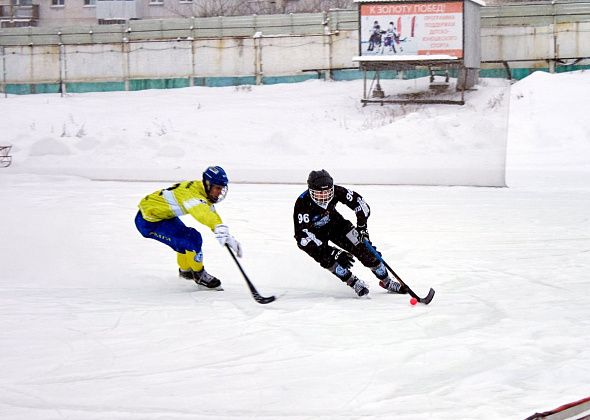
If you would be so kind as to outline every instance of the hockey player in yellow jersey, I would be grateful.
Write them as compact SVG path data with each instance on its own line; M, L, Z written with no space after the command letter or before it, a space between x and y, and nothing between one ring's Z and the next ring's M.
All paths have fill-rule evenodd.
M194 280L197 284L212 289L221 289L221 281L205 271L203 262L202 245L202 236L196 229L186 226L178 217L188 213L201 223L211 229L222 246L228 245L239 258L243 255L240 243L229 233L229 229L222 221L215 208L215 204L220 202L225 198L228 188L228 180L226 172L220 166L211 166L204 170L202 180L186 181L178 183L168 188L156 191L143 198L139 204L139 211L136 216L135 223L139 231L144 237L154 239L167 245L176 251L180 277L189 280Z

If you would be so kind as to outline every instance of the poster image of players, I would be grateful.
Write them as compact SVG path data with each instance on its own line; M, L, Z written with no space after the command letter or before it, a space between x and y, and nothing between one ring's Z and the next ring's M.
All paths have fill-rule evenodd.
M446 55L459 58L463 58L463 2L401 3L387 3L365 3L360 5L360 56L367 56L382 55L386 56L397 55Z

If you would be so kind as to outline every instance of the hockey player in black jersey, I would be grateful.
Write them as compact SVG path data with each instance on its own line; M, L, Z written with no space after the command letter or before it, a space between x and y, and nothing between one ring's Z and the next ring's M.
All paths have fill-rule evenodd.
M307 183L309 188L300 195L296 201L293 214L295 235L298 247L341 280L354 289L358 296L363 296L369 293L368 285L350 271L355 257L365 266L370 268L379 281L380 286L392 293L405 293L404 287L389 277L386 267L367 248L363 241L369 239L367 228L367 220L370 214L370 207L358 193L338 185L334 185L333 180L327 171L323 170L310 172ZM342 216L335 208L337 203L343 203L355 212L357 220L356 227ZM334 247L327 242L331 242L338 247Z

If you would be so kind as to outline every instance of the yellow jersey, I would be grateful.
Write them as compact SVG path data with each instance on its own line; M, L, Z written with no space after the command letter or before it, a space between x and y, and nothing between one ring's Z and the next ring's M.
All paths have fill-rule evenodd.
M188 214L192 215L196 220L213 230L215 226L222 223L222 221L215 208L213 203L209 200L205 191L202 181L186 181L178 183L168 188L156 191L148 195L142 199L138 206L144 219L150 222L156 222Z

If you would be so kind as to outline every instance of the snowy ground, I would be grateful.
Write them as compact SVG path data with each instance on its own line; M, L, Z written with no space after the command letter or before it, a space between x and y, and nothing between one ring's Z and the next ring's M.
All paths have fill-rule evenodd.
M96 179L121 180L175 180L193 177L212 162L228 168L232 181L263 183L302 183L311 169L326 165L341 183L504 186L506 140L509 103L509 84L502 80L485 80L481 89L469 93L467 106L420 107L409 105L399 107L361 106L362 82L325 83L317 80L298 84L253 87L202 88L70 95L63 99L58 95L48 95L11 98L2 104L11 123L7 135L19 156L11 171L25 173L79 175ZM383 82L389 94L420 92L429 84L426 79Z
M370 284L370 299L360 299L296 248L292 235L292 206L312 165L297 172L291 148L284 151L286 173L301 180L298 185L234 184L218 210L245 248L243 266L263 295L276 294L280 299L268 305L255 304L230 256L205 232L206 269L223 279L225 292L203 292L176 277L174 254L160 244L143 239L132 225L137 203L143 195L168 184L154 181L174 173L166 158L150 171L150 182L91 181L71 174L108 178L141 172L149 157L134 131L117 146L115 133L121 128L88 111L101 101L107 106L111 93L60 98L54 94L0 99L0 113L7 127L3 142L14 144L15 165L0 172L0 419L426 419L518 419L590 395L590 299L587 293L590 267L590 123L587 118L590 73L554 75L537 73L512 86L508 135L508 188L353 185L371 205L370 231L374 242L399 274L421 295L431 286L438 292L431 305L411 307L406 296L385 295L367 270L357 265L355 271ZM348 138L395 135L397 124L409 125L405 113L388 124L360 130L356 128L381 109L358 109L350 98L335 106L336 94L308 102L308 113L293 109L291 131L300 125L305 133L337 131ZM291 113L292 98L276 96L276 86L253 88L258 106L269 88L272 110L256 122L261 137L276 123L271 117ZM190 138L189 127L157 137L160 150L177 150L183 176L187 170L181 139ZM297 84L301 97L312 97L316 90L361 91L357 82L325 84ZM466 135L445 152L471 149L464 144L480 133L465 129L485 122L454 120L456 131ZM303 140L287 129L283 138L288 145L304 144L303 157L318 165L312 139ZM63 136L47 127L67 127L70 120L84 121L83 136ZM338 106L349 127L336 128L321 116ZM426 113L440 128L449 116L447 108L429 107ZM213 119L219 138L236 134L241 127ZM241 152L223 146L229 175ZM153 93L171 104L186 90ZM362 152L357 162L359 172L370 172L372 163ZM218 89L218 100L230 104L237 91ZM129 160L110 161L107 151L117 147ZM150 94L136 95L137 109L146 109ZM53 112L67 100L73 104L62 113L63 125ZM263 148L250 149L244 160L267 153ZM215 158L215 148L204 145L208 163ZM437 154L420 143L424 160ZM131 125L139 127L148 117L137 114ZM324 154L322 167L340 166ZM425 118L410 114L418 130ZM254 140L253 126L242 128ZM240 177L252 174L244 164ZM31 122L23 127L25 109ZM195 177L202 170L198 158Z

